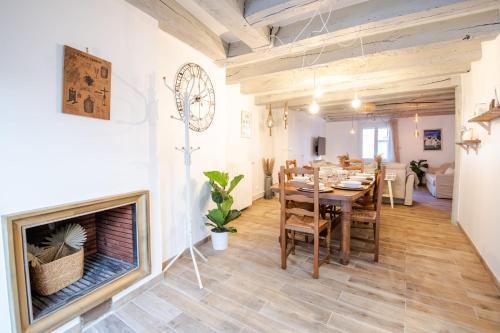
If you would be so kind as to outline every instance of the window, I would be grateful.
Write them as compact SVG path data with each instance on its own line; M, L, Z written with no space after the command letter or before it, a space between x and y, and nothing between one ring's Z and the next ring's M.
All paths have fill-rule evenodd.
M387 160L389 155L389 133L388 129L386 125L383 125L379 127L364 128L362 131L362 159L373 159L376 155L381 154L383 159Z

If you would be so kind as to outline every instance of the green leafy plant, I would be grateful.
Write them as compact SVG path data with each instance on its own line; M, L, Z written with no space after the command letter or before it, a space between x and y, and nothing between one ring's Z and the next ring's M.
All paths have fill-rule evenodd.
M210 222L205 223L206 226L212 227L212 231L217 232L229 232L233 233L237 231L235 227L228 227L227 224L240 216L241 212L235 209L231 209L233 204L233 198L230 194L243 178L243 175L239 175L235 177L229 182L229 174L224 172L216 171L207 171L203 173L209 180L211 188L211 196L212 200L217 206L217 208L211 209L206 216Z
M429 166L427 162L427 160L419 160L418 162L414 160L410 162L410 169L416 174L418 178L420 183L422 183L422 180L424 176L427 171Z

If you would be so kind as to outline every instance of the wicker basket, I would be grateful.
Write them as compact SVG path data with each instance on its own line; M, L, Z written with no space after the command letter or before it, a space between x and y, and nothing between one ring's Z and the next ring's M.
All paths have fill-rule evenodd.
M60 290L82 278L84 269L84 253L83 248L72 254L51 262L34 267L30 267L31 286L38 294L46 296L54 293Z

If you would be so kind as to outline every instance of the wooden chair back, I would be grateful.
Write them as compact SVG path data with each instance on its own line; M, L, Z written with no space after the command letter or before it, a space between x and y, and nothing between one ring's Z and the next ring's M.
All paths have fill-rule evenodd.
M282 166L279 174L281 213L281 223L285 224L287 219L292 215L295 215L300 217L307 216L313 218L315 228L319 229L319 219L320 215L319 202L319 168L308 169L304 168L286 168ZM308 185L304 183L299 183L291 181L286 181L285 178L289 174L294 174L313 175L314 179L314 185ZM297 187L313 188L313 197L303 194L299 194L286 189L288 184ZM287 202L306 203L313 204L313 211L296 207L288 208Z
M362 172L364 172L364 163L362 159L350 159L349 162L349 167L348 165L349 170L358 170Z
M293 159L295 160L286 160L285 165L286 169L291 169L296 168L298 167L297 162L297 160ZM291 180L293 178L293 174L288 173L286 176L287 180Z
M380 215L382 201L382 197L384 188L384 182L386 170L386 166L382 166L381 170L378 171L376 177L376 199L374 203L374 205L377 215L377 219L379 219Z

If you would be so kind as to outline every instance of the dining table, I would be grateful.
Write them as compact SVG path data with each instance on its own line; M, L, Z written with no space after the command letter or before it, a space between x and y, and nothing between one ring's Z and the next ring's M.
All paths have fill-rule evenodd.
M346 266L349 262L350 256L350 243L351 215L353 204L355 201L361 198L367 201L370 192L374 185L374 180L368 185L363 185L361 189L341 189L333 187L331 192L319 192L320 205L333 205L341 207L341 229L342 235L341 240L340 263ZM314 193L301 191L296 182L287 182L284 187L289 194L299 194L311 197L313 197ZM271 188L272 191L279 194L280 190L279 184L274 184Z

